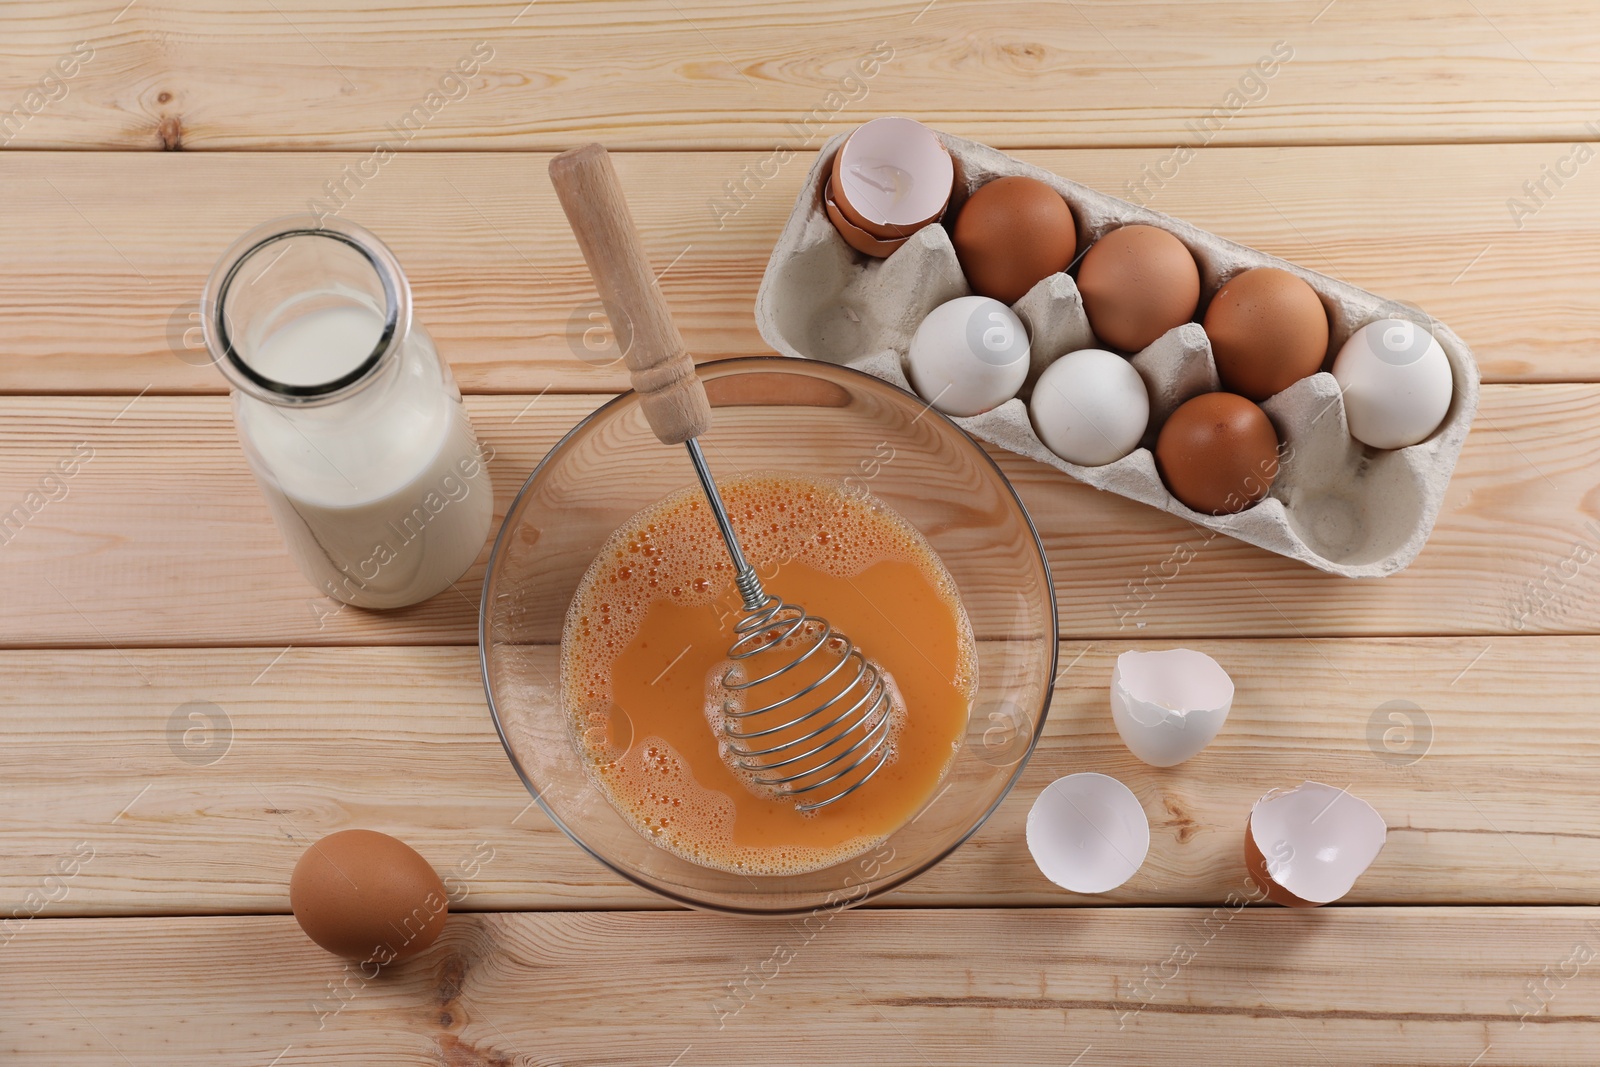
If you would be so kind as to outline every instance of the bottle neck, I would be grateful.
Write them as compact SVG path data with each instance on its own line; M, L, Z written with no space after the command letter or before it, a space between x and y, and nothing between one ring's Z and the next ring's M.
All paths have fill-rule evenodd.
M377 399L393 384L412 329L409 287L396 259L376 238L359 227L337 220L313 225L296 218L269 223L242 237L220 260L207 283L203 304L203 326L214 361L239 394L281 409L311 409Z

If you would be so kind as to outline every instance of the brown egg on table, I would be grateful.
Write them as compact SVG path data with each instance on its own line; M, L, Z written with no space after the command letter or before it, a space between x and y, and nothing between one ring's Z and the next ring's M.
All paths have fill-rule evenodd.
M1217 392L1196 396L1178 407L1166 420L1158 436L1155 453L1158 471L1171 493L1187 507L1204 514L1223 515L1244 510L1266 496L1277 473L1279 440L1268 416L1254 402L1236 394Z
M306 850L296 865L290 880L290 905L296 919L306 934L322 948L349 959L384 964L416 955L430 946L442 931L448 908L448 896L438 875L422 856L398 839L371 830L354 829L328 835Z
M1058 192L1043 182L1024 176L1009 176L996 179L978 188L960 209L951 236L962 270L974 292L1010 305L1021 299L1039 280L1068 269L1077 251L1076 225L1070 207Z
M1126 352L1138 352L1172 328L1192 320L1200 298L1199 268L1187 247L1177 237L1158 227L1136 223L1113 230L1096 242L1084 256L1076 279L1092 331L1107 346Z
M1326 311L1316 293L1306 281L1288 271L1271 267L1249 269L1226 282L1212 299L1202 323L1211 343L1218 372L1224 388L1256 401L1264 400L1320 369L1327 353L1330 332Z

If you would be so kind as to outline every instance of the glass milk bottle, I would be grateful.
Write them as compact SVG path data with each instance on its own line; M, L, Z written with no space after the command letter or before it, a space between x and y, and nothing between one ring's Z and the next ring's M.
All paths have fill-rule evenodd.
M494 505L487 459L477 441L453 378L422 325L413 321L409 283L393 254L368 231L340 220L305 217L276 220L245 235L224 254L205 285L202 316L207 348L233 387L233 414L240 441L292 557L317 590L358 607L384 609L414 604L447 589L472 565L488 537Z

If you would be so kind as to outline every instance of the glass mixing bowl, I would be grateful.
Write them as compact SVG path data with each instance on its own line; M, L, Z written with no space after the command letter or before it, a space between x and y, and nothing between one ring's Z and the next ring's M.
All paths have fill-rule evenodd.
M931 868L979 828L1019 777L1047 713L1057 660L1055 601L1046 559L1031 521L1006 479L981 447L923 401L871 376L832 364L781 357L721 360L698 368L714 410L712 429L700 439L714 473L724 481L755 472L788 472L835 481L869 493L919 529L952 575L977 640L978 686L962 745L943 783L921 812L877 848L823 870L775 876L735 874L691 863L644 838L610 803L577 754L560 693L560 644L565 616L580 580L605 540L640 509L697 482L683 447L663 445L652 435L633 392L605 404L566 435L536 467L509 510L491 556L479 617L482 663L489 706L510 759L545 812L580 846L622 877L681 903L731 913L791 913L848 907L890 889Z

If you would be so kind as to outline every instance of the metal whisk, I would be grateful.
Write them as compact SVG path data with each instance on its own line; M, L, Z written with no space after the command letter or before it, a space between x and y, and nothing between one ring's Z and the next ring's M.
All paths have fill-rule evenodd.
M765 592L756 572L744 556L696 439L685 442L735 569L735 584L742 598L744 614L735 627L736 638L727 657L736 664L720 681L725 690L764 701L778 681L808 665L819 675L791 693L752 707L724 711L723 731L736 768L751 773L755 784L796 800L800 811L813 811L852 793L881 769L889 754L892 696L882 673L842 632L835 631L827 621ZM787 650L791 654L769 669L757 660L775 658ZM808 706L803 700L814 695L822 702ZM743 667L743 677L732 676Z
M756 788L796 801L798 811L814 811L851 794L881 770L890 755L893 697L884 674L847 637L820 618L767 593L743 553L697 439L710 426L710 405L646 258L610 158L601 145L592 144L560 154L550 162L550 177L599 291L647 420L662 443L685 444L734 568L743 610L728 657L734 665L720 681L731 698L722 718L727 760Z

